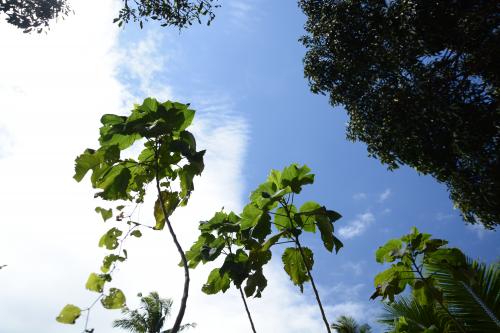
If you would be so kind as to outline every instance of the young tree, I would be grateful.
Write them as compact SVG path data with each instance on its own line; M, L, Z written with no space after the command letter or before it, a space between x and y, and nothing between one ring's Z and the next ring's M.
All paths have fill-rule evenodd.
M286 244L290 246L283 251L282 258L283 267L293 283L299 287L302 293L305 282L310 282L327 332L331 331L312 273L314 262L314 256L311 249L303 245L301 235L306 232L313 233L319 232L325 248L331 252L339 250L343 245L334 234L334 224L342 215L313 201L304 202L298 209L297 196L305 185L313 184L314 176L306 165L291 164L282 170L272 170L264 183L260 184L250 196L250 201L239 216L233 213L227 214L219 211L211 220L201 223L199 227L201 234L196 242L186 254L190 267L194 268L201 262L205 263L217 259L221 253L226 254L222 267L212 270L202 290L209 295L226 291L232 283L239 289L254 333L256 331L241 288L246 280L244 291L246 296L260 297L267 284L262 267L269 262L272 256L271 247Z
M372 300L380 296L384 299L388 299L392 303L395 299L395 295L401 294L407 286L411 287L414 301L399 300L394 306L397 311L392 311L393 306L389 306L390 312L407 311L408 306L416 312L411 317L401 316L391 325L400 330L414 328L420 330L424 327L433 333L439 326L454 331L475 333L500 331L500 266L496 263L489 266L467 259L458 248L446 248L447 241L438 239L432 239L430 234L421 233L414 227L412 232L399 239L392 239L377 250L376 255L377 263L391 263L391 267L380 273L375 278L376 291L372 296ZM437 321L432 323L429 319Z
M500 53L500 3L496 0L472 1L374 0L300 0L299 4L307 16L306 35L301 40L308 50L304 60L304 71L314 93L329 94L331 105L344 105L350 118L347 134L348 139L366 142L369 153L393 169L401 165L409 165L421 173L430 175L447 186L452 200L461 211L466 221L492 228L500 223L500 68L497 60Z
M99 246L118 252L104 257L100 273L91 273L86 284L86 288L100 294L91 306L83 310L71 304L64 307L57 319L60 323L73 324L83 311L89 311L98 300L106 309L120 309L126 305L126 297L119 288L109 288L107 296L104 291L106 284L112 280L111 274L118 263L127 260L127 253L122 244L130 236L141 237L140 228L145 227L155 230L163 230L166 225L184 266L184 283L179 311L170 333L177 333L181 326L187 303L190 279L186 257L170 221L170 217L177 207L186 205L194 188L193 180L196 175L200 175L204 167L203 158L205 151L197 151L195 138L186 128L192 123L195 111L189 109L189 105L168 101L160 104L156 99L148 98L140 105L136 105L128 117L111 114L102 115L98 150L87 149L76 159L74 179L80 182L90 170L91 174L90 181L93 188L98 190L94 196L107 201L120 203L116 208L118 226L110 228L100 239ZM144 202L147 187L152 182L155 186L157 198L152 211L156 221L156 226L147 226L131 219L134 207L131 214L125 215L126 203L136 207ZM143 144L143 149L137 157L121 158L121 152L134 146ZM104 221L113 217L113 209L97 207L96 212L100 213ZM124 234L122 230L125 223L128 229Z

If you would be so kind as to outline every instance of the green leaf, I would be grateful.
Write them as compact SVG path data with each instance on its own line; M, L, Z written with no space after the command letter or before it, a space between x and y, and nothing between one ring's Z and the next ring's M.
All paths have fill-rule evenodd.
M122 124L126 121L127 117L115 115L113 114L106 114L101 117L101 123L104 125L113 125Z
M287 248L284 252L282 256L282 260L284 264L284 268L291 280L294 284L300 287L301 292L303 292L303 283L309 281L307 270L312 270L313 264L314 264L313 253L309 248L303 247L304 258L302 258L301 251L297 248Z
M75 174L73 177L76 181L80 182L84 177L89 170L93 169L101 163L102 157L93 150L91 149L86 149L84 153L78 156L75 161Z
M254 204L250 203L244 207L243 211L241 215L241 229L244 230L249 229L257 225L257 224L262 216L263 211L255 206Z
M288 214L290 214L290 216L293 220L295 214L297 211L296 206L292 205L288 207L289 212L285 207L279 207L275 212L274 223L276 224L276 228L279 230L284 230L293 228L292 227L292 221L289 219Z
M117 261L123 262L126 258L113 254L111 254L104 257L102 266L100 268L103 273L108 273L112 264Z
M95 273L91 273L86 283L86 289L96 292L100 293L104 290L103 289L105 282L106 282L104 278L99 275Z
M375 277L374 282L377 292L371 297L374 298L381 295L383 299L389 298L390 302L394 300L394 296L404 291L406 285L412 282L415 277L410 266L403 265L402 262L392 266L388 269L380 273Z
M122 231L114 227L110 229L100 238L99 243L99 247L106 247L106 249L111 250L116 249L119 245L118 241L118 237L122 235Z
M263 274L262 269L258 269L256 272L248 276L244 290L246 297L249 297L255 295L254 297L260 298L262 295L262 291L266 288L267 284L267 280Z
M113 216L112 209L105 209L100 207L96 207L95 210L98 213L100 213L104 221L106 221L112 217Z
M100 180L96 182L96 187L103 189L104 191L96 194L106 200L117 200L122 199L126 200L129 198L128 191L129 182L131 178L131 171L127 168L122 165L118 165L111 168Z
M319 217L316 222L321 234L321 238L323 241L325 247L328 251L332 252L335 244L333 232L333 225L327 217L323 216L319 216ZM338 248L336 250L338 253Z
M139 238L143 235L142 234L140 230L135 230L131 232L130 235L135 237Z
M121 290L116 288L110 288L109 293L109 294L102 298L101 302L104 308L109 309L118 309L122 308L125 304L126 300L125 296Z
M71 304L67 304L61 311L59 315L57 316L56 320L61 323L66 324L74 324L76 320L80 317L81 313L81 309L80 308L76 306Z
M293 192L297 194L301 192L303 185L310 184L314 183L314 175L309 173L311 170L305 165L299 168L298 164L293 164L289 166L284 168L281 175L281 181L283 187L289 186Z
M425 263L429 263L437 265L442 264L440 265L446 264L456 268L462 267L466 267L466 260L465 256L461 250L457 248L447 248L443 249L438 249L432 253L426 254L425 259Z
M403 254L401 252L403 245L402 241L399 239L391 239L383 246L378 248L376 252L376 261L380 263L389 262L393 262Z
M225 272L221 277L220 269L216 268L216 269L212 270L208 278L206 283L202 286L202 291L207 294L215 294L220 291L224 292L228 289L230 285L230 281L229 274Z
M161 198L163 202L164 207L168 218L175 210L180 202L179 193L177 192L161 191ZM159 195L155 203L154 210L154 214L156 222L154 229L157 230L163 230L165 223L165 218L163 210L160 201L160 197Z

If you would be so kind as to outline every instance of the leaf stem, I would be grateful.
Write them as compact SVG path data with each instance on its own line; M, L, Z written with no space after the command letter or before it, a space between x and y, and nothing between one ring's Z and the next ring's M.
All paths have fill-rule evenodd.
M305 266L316 298L318 306L319 306L323 321L324 321L326 328L328 333L332 333L331 332L330 326L326 317L326 315L320 299L319 293L316 287L313 277L305 260L305 256L301 245L298 237L295 237L295 241L297 246L299 249L304 265Z
M316 299L318 305L324 322L328 333L331 333L331 329L325 314L319 294L317 289L312 275L309 269L307 262L306 262L304 253L301 245L298 236L293 236L293 240L294 240L300 252L303 263L305 267L313 289ZM281 202L287 214L287 216L290 221L292 227L295 227L294 222L291 216L290 211L288 207L288 203L283 199ZM293 195L292 197L292 203L293 201Z
M165 222L169 230L171 236L179 254L180 254L182 263L184 268L184 284L183 293L181 301L180 308L173 326L170 332L172 333L176 333L180 330L183 317L185 313L187 302L189 290L190 277L189 276L189 269L187 260L183 250L179 242L168 217L168 213L165 207L164 203L162 199L159 176L159 168L158 163L156 157L155 174L156 186L159 198L160 206L164 216Z
M245 297L240 285L239 289L241 297L243 301L247 315L251 325L252 331L254 333L256 333L256 330L252 319L251 314L248 307Z

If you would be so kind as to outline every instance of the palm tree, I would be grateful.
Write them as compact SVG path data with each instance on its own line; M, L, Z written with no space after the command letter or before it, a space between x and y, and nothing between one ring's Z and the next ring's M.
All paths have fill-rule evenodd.
M134 333L169 333L170 330L161 331L166 318L171 314L172 300L160 298L158 292L152 292L147 296L138 295L141 299L141 307L137 310L131 310L126 307L122 311L123 314L127 316L127 318L116 320L113 323L113 327L122 328ZM193 323L182 325L180 329L181 331L187 328L197 326Z
M336 322L331 325L331 328L335 330L339 333L371 333L371 328L368 324L364 324L360 326L357 322L353 317L343 315L337 318Z
M450 333L460 331L455 322L460 324L466 333L485 332L500 332L500 273L500 265L497 263L489 265L482 264L467 258L465 269L455 269L450 266L437 263L425 263L425 270L432 277L443 296L443 303L451 315L455 318L456 322L452 320L449 315L434 303L426 305L419 304L415 298L401 297L394 302L383 305L386 313L380 317L379 321L387 326L390 332L396 332L399 318L404 318L407 332L421 332L425 329L436 329L437 332Z
M384 313L379 317L378 321L388 327L388 332L397 332L400 322L400 318L404 318L405 328L405 332L411 333L422 332L427 329L431 331L433 328L436 332L445 333L449 333L454 332L451 319L438 307L433 303L425 305L421 305L413 296L407 297L401 296L391 303L384 303Z

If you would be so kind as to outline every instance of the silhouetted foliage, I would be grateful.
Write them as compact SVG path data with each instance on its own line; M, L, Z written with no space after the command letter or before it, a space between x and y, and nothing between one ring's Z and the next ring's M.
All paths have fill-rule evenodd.
M7 16L6 21L21 29L26 33L34 30L40 32L49 26L49 21L55 18L67 15L70 11L70 7L65 0L0 0L0 13L3 13Z
M219 7L216 0L122 0L123 5L114 21L120 26L130 21L138 22L142 29L144 22L151 20L157 21L163 26L174 26L180 29L192 25L194 21L201 24L205 17L208 26L215 17L214 9ZM49 23L52 19L66 16L71 10L66 0L0 0L0 11L7 15L7 22L14 25L27 33L34 31L40 32L49 27Z
M481 223L491 229L500 222L500 112L499 105L500 83L500 67L497 62L500 51L500 2L493 0L474 1L374 0L341 1L337 0L300 0L299 4L308 18L305 28L308 34L301 39L308 50L304 60L305 75L309 80L312 92L329 94L331 105L344 105L350 117L347 135L349 139L363 141L368 145L368 153L393 169L406 164L425 174L429 174L447 185L451 198L462 213L465 220L472 223Z

